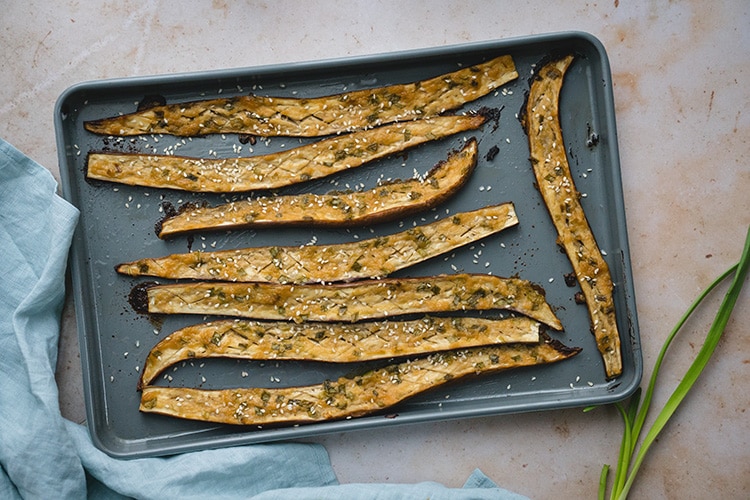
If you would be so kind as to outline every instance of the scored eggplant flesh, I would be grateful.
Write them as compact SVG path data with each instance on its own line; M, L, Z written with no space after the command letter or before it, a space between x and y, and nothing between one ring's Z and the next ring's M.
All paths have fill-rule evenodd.
M519 278L505 278L482 274L452 274L435 276L402 278L387 278L346 283L299 285L255 282L249 283L198 282L161 285L145 283L135 286L130 295L130 302L138 312L154 314L194 314L245 317L255 319L305 321L351 321L395 317L401 315L470 310L506 310L518 312L558 330L562 330L562 325L545 299L544 291L540 286Z
M403 123L398 123L333 137L287 150L248 157L220 158L197 158L172 155L157 155L126 153L90 153L87 160L87 178L139 186L199 192L227 193L278 188L328 176L417 146L455 134L478 128L488 119L480 114L443 116Z
M309 360L342 363L406 356L485 345L512 343L539 343L541 324L524 316L494 319L469 317L455 317L447 318L427 316L416 320L400 321L389 320L357 323L322 323L264 322L236 319L211 322L188 326L170 334L153 347L147 356L139 383L139 389L147 385L166 368L187 359L222 358L265 360Z
M306 98L273 97L252 95L160 105L132 113L83 123L87 131L99 134L121 136L148 134L168 134L180 136L197 136L222 133L235 133L266 137L281 136L317 137L373 127L389 123L415 120L442 114L486 95L518 77L513 60L510 56L501 56L491 60L423 81L361 90L328 96Z
M607 264L598 246L580 202L580 195L575 186L566 153L559 117L560 93L565 75L573 59L572 55L548 63L542 67L532 82L525 109L524 124L529 139L530 157L538 187L558 234L558 242L564 249L570 261L586 302L591 322L591 328L603 360L607 379L615 378L622 373L622 362L621 347L615 312L612 278Z
M358 417L386 409L413 396L466 376L484 374L528 366L536 366L558 362L575 356L581 349L568 347L557 341L548 340L535 344L513 344L480 347L436 353L429 356L393 364L358 375L307 386L282 388L238 388L213 390L154 386L144 387L141 396L140 410L179 418L239 425L292 424Z
M159 238L165 238L178 234L203 230L234 229L284 225L347 226L378 223L405 216L434 207L453 195L465 184L476 166L477 158L477 140L471 137L460 150L452 152L447 158L436 165L425 177L384 183L370 190L321 194L306 193L294 195L266 196L222 204L214 207L202 206L187 206L175 215L166 217L157 225Z
M157 258L146 258L118 265L116 269L118 273L134 276L150 276L175 279L216 280L239 282L257 282L302 283L347 281L358 279L381 277L474 242L519 223L512 202L467 212L458 213L425 225L413 227L399 233L359 241L328 245L269 246L207 252L196 251Z

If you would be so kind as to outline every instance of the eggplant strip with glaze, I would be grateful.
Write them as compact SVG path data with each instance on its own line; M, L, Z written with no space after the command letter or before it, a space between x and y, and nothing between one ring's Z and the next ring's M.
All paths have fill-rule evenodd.
M156 413L180 418L238 425L255 425L314 422L362 416L388 408L411 397L455 380L472 375L479 375L528 366L537 366L566 360L576 355L581 349L568 347L557 341L548 340L537 344L514 344L481 347L437 353L426 357L393 364L358 375L308 386L281 388L240 388L213 390L151 386L143 388L140 407L141 412Z
M558 242L564 249L570 261L585 298L590 317L592 331L603 359L607 378L612 379L622 374L622 358L613 297L613 285L609 268L597 244L580 202L580 195L575 186L566 154L559 118L559 96L565 74L574 57L570 56L549 63L541 68L531 86L527 101L524 120L530 147L530 156L538 186L558 233Z
M434 207L453 195L465 184L476 166L477 158L477 141L472 137L460 150L452 152L447 159L439 163L422 179L413 179L384 183L371 190L342 193L266 196L228 203L213 207L201 206L184 208L176 215L164 218L157 226L158 236L163 239L178 234L203 230L234 229L282 225L349 226L377 223L408 215Z
M279 152L249 157L223 158L198 158L169 155L155 155L124 153L90 153L87 162L87 178L132 185L199 192L227 193L278 188L328 176L417 146L455 134L478 128L486 122L487 118L479 114L432 117L428 119L390 125L333 137Z
M453 311L502 309L518 312L560 330L562 325L545 299L544 290L531 282L517 278L505 278L481 274L453 274L425 277L403 278L388 278L350 283L296 285L271 283L190 283L159 285L145 283L134 287L129 298L131 304L138 312L157 314L191 314L231 316L270 320L315 321L354 321L392 317L409 314L424 314Z
M329 96L308 98L269 97L253 95L161 105L125 115L85 122L85 129L96 134L123 136L146 134L168 134L182 136L197 136L220 133L236 133L267 137L282 136L317 137L373 127L399 121L409 121L438 115L486 95L518 77L513 60L510 56L502 56L492 60L419 82L361 90Z
M342 363L415 355L477 346L510 343L539 343L541 324L524 316L498 319L476 318L445 318L429 317L408 321L382 321L358 323L317 323L261 322L249 320L224 320L189 326L172 333L151 349L144 365L138 388L148 385L165 369L183 360L211 358L227 358L261 360L309 360Z
M146 258L118 265L116 269L118 273L134 276L151 276L174 279L215 280L246 282L302 283L348 281L357 279L382 277L497 233L519 223L512 203L505 203L468 212L458 213L435 222L407 229L399 233L360 241L329 245L269 246L209 252L199 251L170 255L159 258Z

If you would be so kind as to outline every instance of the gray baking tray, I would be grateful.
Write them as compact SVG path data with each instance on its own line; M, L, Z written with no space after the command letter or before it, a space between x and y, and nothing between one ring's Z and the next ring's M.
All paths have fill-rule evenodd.
M82 83L67 89L54 108L63 195L82 212L71 250L71 271L79 334L88 425L95 444L109 455L126 458L169 454L205 448L299 438L321 434L459 418L609 403L628 397L640 384L642 364L621 182L610 68L603 45L588 33L560 33L352 58L184 74L175 74ZM419 396L379 414L349 420L263 429L196 422L139 412L136 385L144 359L153 345L172 331L207 318L186 315L169 317L159 321L135 313L126 300L133 286L145 280L116 275L114 265L139 258L192 250L236 248L247 246L342 242L396 232L403 225L421 224L453 213L507 201L514 201L521 224L473 245L397 273L396 277L467 272L523 277L543 286L565 329L553 336L584 351L572 359L558 364L464 379ZM314 139L275 138L242 145L237 135L215 135L190 139L155 135L121 139L94 135L83 130L83 122L133 111L146 96L160 95L170 102L230 96L251 92L277 96L314 96L425 79L504 54L513 55L520 77L498 91L463 107L462 112L483 107L502 109L499 121L470 134L455 136L332 177L282 189L279 194L372 188L380 178L406 178L425 173L471 135L479 139L480 161L468 184L455 196L433 210L389 223L346 229L290 228L208 233L162 241L153 233L165 201L177 206L189 201L223 202L237 197L195 194L86 181L85 160L90 151L172 152L187 156L233 156L257 154L289 148ZM535 67L549 57L571 52L577 56L567 75L561 97L561 122L574 178L591 225L613 274L618 323L623 339L624 372L621 377L607 382L585 307L574 302L577 287L567 287L563 276L573 269L555 242L556 232L534 183L526 137L518 119ZM307 362L260 362L229 360L182 362L156 383L207 388L315 384L361 367ZM495 147L499 152L491 161L486 154Z

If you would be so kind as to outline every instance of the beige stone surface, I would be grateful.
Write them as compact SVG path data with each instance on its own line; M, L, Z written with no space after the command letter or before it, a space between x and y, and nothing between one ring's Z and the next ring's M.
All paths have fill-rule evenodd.
M646 374L647 378L662 343L687 306L711 280L737 260L750 220L750 6L742 0L718 2L539 1L332 2L116 1L4 1L0 18L0 135L59 177L53 122L54 101L70 85L89 80L324 59L569 30L589 31L605 44L612 67L626 210ZM332 435L309 440L325 444L341 482L411 482L431 480L457 487L477 467L502 486L534 498L595 498L601 464L615 464L622 425L613 407L586 414L577 409L446 422ZM709 366L646 460L632 498L747 498L750 494L750 335L750 290L748 286ZM63 415L75 421L84 421L81 373L72 303L69 299L64 315L58 370ZM701 345L719 300L718 296L701 307L670 352L654 402L659 409Z

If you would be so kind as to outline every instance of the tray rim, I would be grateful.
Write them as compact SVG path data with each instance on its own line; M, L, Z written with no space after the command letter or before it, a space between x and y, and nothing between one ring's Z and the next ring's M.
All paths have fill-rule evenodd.
M70 201L73 173L68 165L67 143L62 133L64 106L73 95L83 91L95 92L121 86L134 87L141 86L162 85L178 82L182 84L241 77L270 75L275 72L314 71L339 65L353 66L380 64L414 58L434 57L465 52L494 51L513 48L526 48L532 45L575 40L591 45L599 56L605 87L603 91L608 103L614 104L611 69L606 51L601 41L591 34L583 31L559 31L547 33L370 54L222 69L158 74L84 81L70 86L59 95L54 108L54 121L59 164L66 167L60 169L61 186L64 198ZM100 348L99 339L88 339L87 321L83 309L83 275L78 265L81 233L77 225L68 259L72 288L83 377L88 431L95 445L110 456L127 459L170 454L219 447L277 441L295 438L309 438L325 434L381 427L364 418L339 421L333 426L328 422L268 429L272 434L261 440L252 439L251 435L232 434L212 437L209 445L204 442L184 443L132 451L111 447L103 441L94 408L96 395L91 384L91 364L87 354L92 347ZM553 400L524 403L523 408L492 405L473 409L443 409L426 416L419 413L400 416L388 422L388 426L497 415L515 414L614 403L625 399L634 393L640 385L643 374L643 364L625 210L623 196L616 196L611 207L617 224L613 231L621 244L620 257L624 272L623 278L631 280L623 285L629 293L624 300L633 306L625 312L630 329L620 334L631 342L635 373L629 383L603 396L557 398ZM616 190L622 193L622 178L614 108L611 113L605 113L606 126L612 137L608 143L611 153L613 183ZM169 441L170 437L161 437L158 441ZM148 442L154 438L143 438Z

